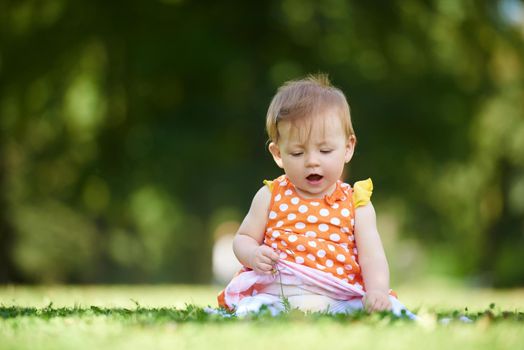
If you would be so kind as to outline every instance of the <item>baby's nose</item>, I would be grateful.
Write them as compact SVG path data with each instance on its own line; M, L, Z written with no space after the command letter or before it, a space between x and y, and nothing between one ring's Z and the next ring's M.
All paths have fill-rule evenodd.
M314 166L318 165L319 161L318 162L318 157L314 154L308 154L306 157L306 165L309 166Z

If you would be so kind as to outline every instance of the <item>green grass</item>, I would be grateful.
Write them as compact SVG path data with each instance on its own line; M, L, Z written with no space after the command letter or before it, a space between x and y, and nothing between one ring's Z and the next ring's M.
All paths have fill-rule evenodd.
M445 281L434 281L397 289L402 301L411 309L418 312L421 321L415 322L395 317L388 313L365 314L359 313L347 316L330 316L318 313L308 314L293 311L275 318L263 313L246 319L225 318L205 313L202 308L215 303L215 296L220 288L209 286L105 286L77 287L63 286L29 287L14 286L0 287L0 349L112 349L116 348L137 349L262 349L286 347L304 349L318 349L326 347L360 349L378 348L399 349L411 348L436 349L449 348L472 349L524 349L524 290L497 291L481 289L466 289ZM462 314L467 314L474 322L465 325L455 319ZM448 324L440 323L441 318L452 318Z

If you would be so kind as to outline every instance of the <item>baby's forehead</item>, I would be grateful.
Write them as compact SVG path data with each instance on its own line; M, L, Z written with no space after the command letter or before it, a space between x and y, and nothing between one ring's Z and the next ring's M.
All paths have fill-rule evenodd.
M285 121L279 125L279 131L282 141L291 144L299 144L312 143L317 144L328 143L330 139L339 136L344 135L343 129L340 120L336 115L332 117L316 118L307 118L291 121Z

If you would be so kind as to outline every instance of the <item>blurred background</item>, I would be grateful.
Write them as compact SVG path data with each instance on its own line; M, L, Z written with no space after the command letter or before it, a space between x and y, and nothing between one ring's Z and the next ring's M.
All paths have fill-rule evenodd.
M318 72L328 73L333 83L347 94L359 143L347 172L348 183L371 177L376 185L373 199L391 268L393 285L439 275L460 279L470 286L524 287L524 2L519 0L467 1L444 0L363 2L339 0L226 1L151 0L137 1L0 0L0 283L225 283L239 265L232 257L230 241L263 180L281 175L266 150L265 113L276 88L287 80Z

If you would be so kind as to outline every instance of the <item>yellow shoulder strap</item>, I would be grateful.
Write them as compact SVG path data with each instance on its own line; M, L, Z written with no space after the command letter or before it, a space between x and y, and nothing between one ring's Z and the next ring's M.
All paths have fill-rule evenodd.
M369 177L367 180L359 181L356 182L353 187L353 202L354 208L367 205L370 201L373 189L373 185L372 181Z
M263 180L263 183L267 186L271 193L273 190L273 185L274 181L270 180Z

